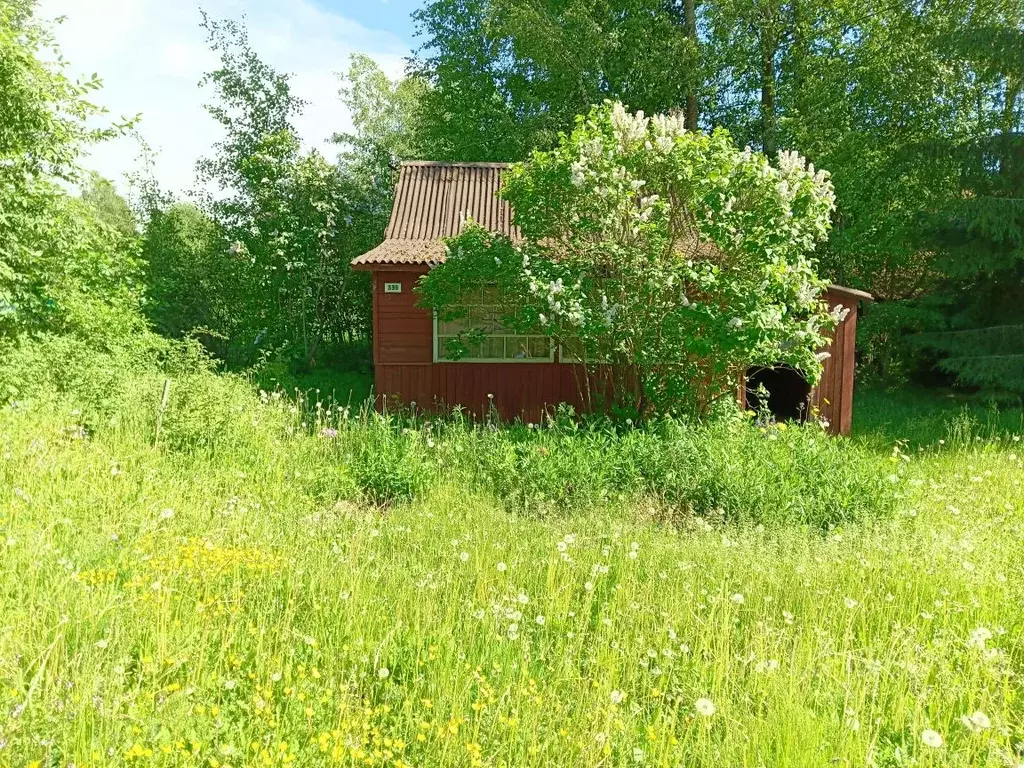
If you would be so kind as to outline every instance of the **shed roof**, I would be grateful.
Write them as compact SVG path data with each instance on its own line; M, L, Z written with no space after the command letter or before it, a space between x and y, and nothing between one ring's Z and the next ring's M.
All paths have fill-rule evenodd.
M467 220L471 219L488 230L518 239L518 230L513 226L510 205L497 196L507 163L452 163L417 161L408 161L401 164L391 216L383 243L353 260L353 266L382 264L431 265L444 261L445 249L442 239L456 236L461 232Z
M492 232L519 239L519 229L513 225L510 204L498 196L504 171L510 166L506 163L458 163L423 161L406 161L401 164L390 220L382 244L351 261L352 266L370 268L374 265L417 265L430 266L444 262L446 249L442 239L458 236L469 218ZM851 299L871 301L873 296L865 292L832 284L830 289Z

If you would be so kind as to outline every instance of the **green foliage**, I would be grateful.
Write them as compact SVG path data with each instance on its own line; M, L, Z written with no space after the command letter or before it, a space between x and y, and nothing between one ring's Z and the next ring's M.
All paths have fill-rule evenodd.
M427 463L423 444L420 440L410 439L404 431L395 429L388 419L370 413L362 423L355 439L344 441L353 445L351 457L351 473L360 491L360 500L379 507L411 501L424 491L428 478L436 480L436 476ZM331 436L333 427L325 427L325 436Z
M1017 366L1003 359L954 353L955 335L933 346L924 361L911 335L1022 324L1014 308L1021 305L1022 99L1020 69L1024 41L1020 3L992 0L883 5L857 0L800 2L727 0L668 4L626 0L591 3L433 0L415 15L425 39L416 71L432 85L423 102L424 136L435 157L463 160L520 160L533 146L548 150L589 105L611 97L652 113L686 109L689 128L725 126L742 146L746 142L773 157L777 148L795 149L831 172L837 195L833 235L820 253L822 273L833 281L866 289L881 301L900 302L881 316L865 339L874 373L889 376L917 375L933 361L965 385L1021 390Z
M116 231L126 242L130 242L138 236L138 224L134 213L128 203L117 191L113 183L95 173L89 173L80 197L95 213L102 222Z
M315 364L324 347L369 337L369 303L368 276L352 272L348 264L352 254L348 234L352 222L348 185L336 168L314 152L303 154L293 121L305 104L292 94L288 78L265 64L250 46L245 28L233 21L218 21L203 17L211 49L221 57L221 67L207 75L203 83L212 86L217 100L207 108L227 134L216 146L214 156L199 162L200 176L226 193L209 199L205 205L231 245L219 258L235 262L216 270L218 277L236 281L245 288L228 298L232 325L212 328L229 339L240 363L253 363L261 351L284 349L308 367Z
M781 153L774 168L763 155L737 150L725 130L707 134L684 131L680 118L627 113L619 103L594 109L554 151L534 153L530 161L512 168L503 194L510 202L524 242L515 244L475 227L450 242L448 260L421 279L419 290L424 303L449 321L466 314L459 303L468 287L495 284L504 327L548 335L570 356L589 365L597 377L608 371L615 406L641 418L667 413L705 417L735 392L736 384L751 365L790 364L815 381L822 367L817 356L831 321L809 251L827 235L834 200L828 177L794 153ZM585 383L584 404L600 405L608 398Z
M467 453L475 464L465 477L482 491L496 493L510 510L535 514L563 514L632 499L648 499L667 516L680 520L690 516L755 524L830 527L847 521L888 515L897 498L884 461L871 453L829 437L817 427L789 428L784 425L757 428L741 420L722 421L701 428L669 420L656 422L647 429L630 429L620 433L598 424L580 429L569 419L540 430L514 429L506 433L482 433L480 445Z
M458 416L380 415L363 403L261 392L257 397L250 383L237 375L216 374L195 345L172 344L153 335L136 337L135 345L98 353L61 336L19 348L0 377L6 398L28 402L73 401L89 434L136 435L176 455L232 464L237 458L276 454L282 450L322 452L315 494L383 507L422 500L446 484L456 483L473 492L497 499L508 512L539 518L564 518L598 508L614 511L638 504L652 504L666 520L682 523L691 518L781 526L796 524L825 529L852 521L888 517L904 490L885 457L825 433L820 427L759 426L740 416L701 426L665 417L641 427L615 427L603 419L582 423L566 410L541 425L474 424ZM155 428L163 383L171 379L169 400L158 439Z
M503 0L432 0L413 14L424 40L415 69L432 85L423 98L422 136L434 159L467 161L524 159L533 148L549 149L557 143L559 132L569 130L575 118L606 99L619 100L652 114L677 108L698 88L697 43L687 30L684 4L650 0L616 0L600 2L542 0L526 3Z
M394 164L402 160L420 158L425 150L422 146L421 103L428 90L426 83L418 76L408 76L392 82L375 61L364 54L352 54L348 71L341 76L340 98L350 112L355 132L336 134L332 139L343 148L340 162L342 173L351 178L353 183L370 194L376 192L376 197L385 201L390 197ZM390 206L382 206L385 218ZM379 227L381 233L386 223L386 217Z
M64 74L64 61L46 62L42 58L57 51L49 30L33 20L34 3L29 0L1 0L0 5L0 167L0 337L12 339L26 333L65 332L93 333L109 338L128 329L139 298L133 236L106 224L91 204L70 198L61 184L79 179L76 163L85 144L109 136L124 125L107 130L92 130L86 121L101 112L88 101L88 95L100 86L96 78L74 83Z
M150 212L142 243L141 258L144 266L147 295L146 313L156 330L170 338L180 338L201 329L212 329L218 337L203 339L207 346L217 350L222 339L231 338L238 319L233 310L243 301L244 286L241 281L244 272L240 257L230 255L227 239L216 223L193 204L179 203L163 209L158 208ZM221 354L226 355L227 349L221 349Z

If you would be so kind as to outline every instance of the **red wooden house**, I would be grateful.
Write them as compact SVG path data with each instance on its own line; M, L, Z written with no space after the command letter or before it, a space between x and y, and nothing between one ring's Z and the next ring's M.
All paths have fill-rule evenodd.
M414 288L419 278L446 258L442 239L457 235L468 218L489 229L513 237L517 236L508 203L497 197L506 163L443 163L415 161L402 163L391 217L383 243L352 261L353 268L373 271L373 355L378 406L390 400L429 409L461 406L477 414L494 405L504 417L538 422L546 408L564 402L580 406L575 364L560 360L558 350L546 337L515 335L495 326L474 356L455 361L445 359L445 342L461 329L437 320L432 312L418 306ZM751 381L768 387L773 411L781 404L780 416L796 416L816 407L835 432L849 434L852 411L855 332L859 301L871 299L868 293L831 285L826 298L830 306L841 305L850 311L836 330L820 384L810 390L796 372L779 369L751 370ZM477 299L482 313L488 303L485 288Z

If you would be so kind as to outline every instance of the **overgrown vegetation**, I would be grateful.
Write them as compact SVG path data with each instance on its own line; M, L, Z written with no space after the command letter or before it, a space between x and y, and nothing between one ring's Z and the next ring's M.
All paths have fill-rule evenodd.
M423 130L435 159L521 161L533 148L552 149L578 116L608 98L649 114L677 112L690 130L728 129L740 146L747 144L773 158L778 150L795 150L831 173L836 192L835 229L821 253L823 277L873 293L880 302L868 310L860 341L869 371L891 382L950 383L1020 394L1024 392L1022 332L1024 234L1024 106L1020 78L1024 33L1021 5L1015 0L940 0L922 3L876 3L865 0L689 0L669 4L658 0L536 0L430 0L415 15L423 39L416 70L432 85L423 100Z
M767 149L793 139L826 156L811 127L835 129L841 238L833 251L854 275L933 274L932 250L897 250L921 207L957 187L960 200L984 201L949 181L952 165L917 163L940 113L959 116L961 76L980 111L1005 92L1004 136L1015 123L1017 93L1006 74L1013 10L991 3L921 5L850 22L857 5L657 4L431 2L419 17L434 44L426 79L390 83L366 59L355 59L345 89L357 126L338 165L301 151L291 121L299 107L286 78L261 62L237 24L205 22L223 67L212 73L213 107L228 136L202 168L224 193L191 205L169 199L144 180L141 211L132 211L108 183L77 170L82 148L105 135L86 129L96 82L73 84L42 53L53 41L33 19L33 0L0 0L0 766L159 766L238 768L243 765L452 766L738 765L1017 766L1023 761L1024 479L1020 414L951 409L879 390L860 402L854 441L733 411L715 419L581 420L562 410L533 425L370 409L364 377L324 373L322 363L364 361L365 296L347 283L347 256L377 238L386 216L391 156L438 151L432 135L460 153L474 135L481 153L548 144L576 113L605 95L686 107L688 125L708 114ZM956 62L975 61L993 35L1004 42L977 81L936 53L936 42L977 21L976 37L946 38ZM801 82L833 82L857 74L819 124ZM875 143L862 168L840 162L860 135ZM755 88L762 71L760 121L731 100ZM731 85L712 99L702 74L708 60ZM879 247L859 262L843 250L858 238ZM1009 217L1003 267L1017 258ZM800 276L787 290L816 284L794 257ZM675 133L681 146L721 140ZM884 333L904 334L897 311ZM754 163L764 182L782 172Z
M459 321L464 330L446 342L445 355L457 360L496 322L515 331L547 336L570 358L587 366L578 385L584 407L640 418L669 414L705 418L735 398L736 384L751 366L790 365L816 382L827 334L840 318L829 316L812 251L827 235L835 200L827 172L817 171L796 153L780 153L773 167L762 154L738 150L724 130L708 135L685 130L680 116L631 114L621 104L608 102L578 120L576 129L551 152L535 152L527 162L512 167L502 194L513 208L522 243L472 227L448 243L448 259L423 277L418 288L424 303L446 321ZM499 317L468 317L465 296L488 285Z
M567 420L512 429L403 415L385 416L253 392L245 381L192 368L176 375L157 436L163 373L151 369L111 380L83 371L63 396L47 384L0 411L0 501L4 567L0 572L1 757L12 765L525 765L781 763L817 766L822 754L855 763L968 766L1021 759L1020 653L1024 476L1018 432L952 432L920 451L876 450L803 428L738 423L692 428L676 422L620 432ZM22 375L39 361L18 360Z

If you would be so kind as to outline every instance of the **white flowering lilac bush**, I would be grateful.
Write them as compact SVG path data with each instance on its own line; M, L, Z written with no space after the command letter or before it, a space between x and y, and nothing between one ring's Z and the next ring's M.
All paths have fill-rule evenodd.
M499 288L503 323L521 332L544 333L560 345L564 359L577 360L605 374L581 377L581 394L588 405L610 404L641 417L661 413L707 416L718 402L732 400L743 372L751 365L787 364L804 371L812 382L821 373L818 352L833 321L821 299L823 284L816 274L812 251L828 234L835 196L827 173L816 169L795 152L781 152L774 166L760 153L737 149L724 129L708 134L684 131L680 117L629 112L619 103L595 107L553 151L539 152L511 169L502 195L510 202L523 240L515 242L473 226L450 242L448 260L423 279L420 289L424 304L437 310L443 319L458 319L460 297L468 285L493 284ZM611 385L610 392L593 388L598 381ZM465 344L473 342L473 329L464 333Z

